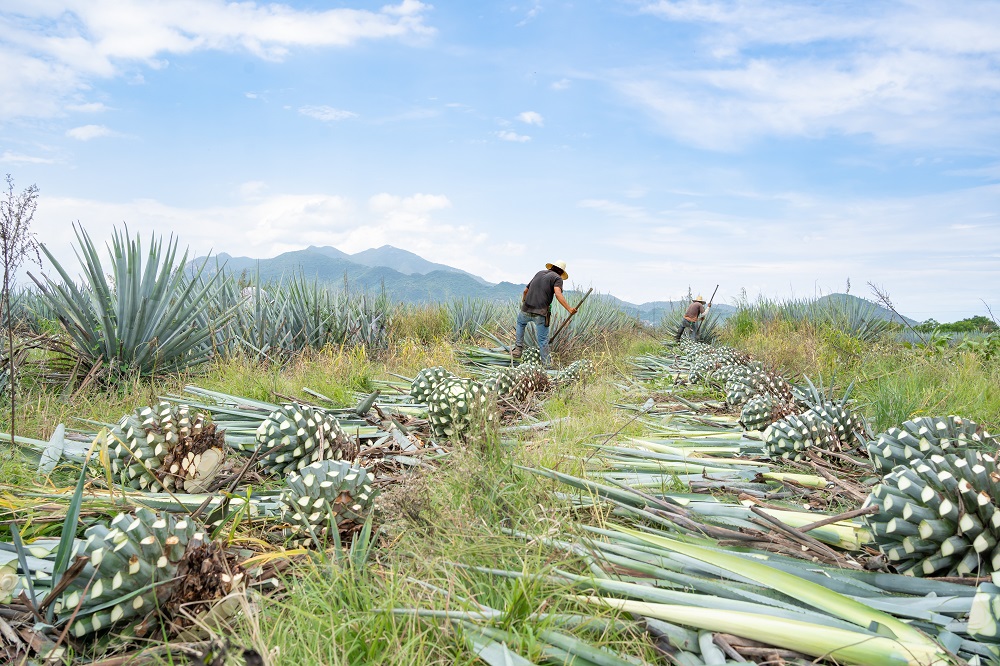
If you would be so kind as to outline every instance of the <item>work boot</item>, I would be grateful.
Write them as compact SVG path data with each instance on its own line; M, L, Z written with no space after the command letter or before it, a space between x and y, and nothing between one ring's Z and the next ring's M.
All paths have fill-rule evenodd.
M513 358L521 358L523 351L523 347L519 345L512 348L511 354Z

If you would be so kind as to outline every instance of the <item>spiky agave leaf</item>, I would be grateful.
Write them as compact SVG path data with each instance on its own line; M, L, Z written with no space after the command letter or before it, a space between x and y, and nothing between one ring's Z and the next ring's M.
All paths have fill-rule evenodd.
M319 408L295 403L283 405L268 416L258 427L256 436L260 449L261 464L271 473L280 474L323 460L355 460L359 452L359 444L356 438L348 435L333 416Z
M893 566L902 573L917 576L942 576L987 575L1000 569L1000 550L996 547L1000 536L1000 513L996 502L1000 494L1000 472L994 458L976 451L967 450L958 454L933 455L925 459L912 459L909 465L897 465L872 491L865 505L877 505L881 510L865 519L879 548Z
M884 475L898 465L907 465L912 460L950 453L962 454L968 447L979 448L993 438L975 421L957 416L945 417L920 417L909 420L899 426L891 428L866 444L870 459L878 472Z
M374 480L364 468L353 466L344 461L324 460L309 465L298 471L293 471L286 479L286 488L281 497L282 508L281 519L290 525L284 534L297 546L306 547L317 543L322 547L339 540L333 535L349 532L363 525L372 508L379 491L373 488Z
M124 486L151 492L205 492L219 471L225 456L224 434L216 430L203 413L193 412L188 405L160 402L156 406L139 408L133 413L125 416L106 436L107 452L112 471Z
M62 282L45 277L45 285L38 284L70 339L82 376L100 361L110 374L137 372L143 376L177 372L206 361L214 354L210 336L224 325L233 313L216 311L205 306L213 301L219 274L199 280L204 264L192 278L185 269L187 252L177 260L177 240L172 237L164 250L162 239L152 238L144 267L140 241L116 230L110 249L110 282L90 236L82 228L74 227L79 245L78 254L83 269L84 283L80 287L43 244L41 248Z

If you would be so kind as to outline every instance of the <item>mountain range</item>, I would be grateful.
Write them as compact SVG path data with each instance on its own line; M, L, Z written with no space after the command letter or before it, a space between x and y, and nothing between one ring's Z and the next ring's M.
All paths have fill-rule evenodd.
M331 246L313 246L264 259L232 256L226 253L193 259L188 265L191 271L204 264L207 271L223 269L230 273L258 276L262 282L272 282L296 276L302 276L332 284L344 284L352 291L376 292L384 289L388 296L394 300L411 303L424 303L446 301L458 298L482 298L500 300L511 300L520 298L524 285L507 282L491 283L480 277L453 267L429 261L412 252L388 245L350 254ZM663 316L687 305L688 301L657 301L634 304L606 294L605 299L612 301L624 310L648 322L659 322ZM733 306L719 303L713 305L714 313L724 321L737 309ZM863 300L855 296L844 294L830 294L819 299ZM892 312L876 305L879 318L897 319ZM908 323L915 324L914 320L907 319Z

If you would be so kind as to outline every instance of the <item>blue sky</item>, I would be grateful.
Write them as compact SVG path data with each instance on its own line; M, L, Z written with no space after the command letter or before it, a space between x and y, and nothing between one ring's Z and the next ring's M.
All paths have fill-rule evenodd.
M883 287L906 315L952 321L1000 306L1000 2L619 0L504 2L225 2L213 0L6 0L0 13L0 170L42 191L34 230L56 254L73 264L71 222L78 221L98 240L125 221L133 232L174 234L198 256L210 250L263 258L316 243L352 252L389 243L496 281L524 282L544 262L564 258L573 281L635 302L674 299L721 284L718 299L729 302L741 293L799 297L845 290L869 297L868 281Z

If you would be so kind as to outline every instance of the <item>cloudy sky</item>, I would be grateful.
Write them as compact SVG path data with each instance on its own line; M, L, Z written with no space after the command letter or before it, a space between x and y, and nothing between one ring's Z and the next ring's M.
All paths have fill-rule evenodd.
M676 298L721 284L718 299L729 302L741 293L799 297L844 290L870 297L868 281L883 287L906 315L947 321L985 312L984 300L1000 314L1000 1L646 0L367 2L363 0L272 2L205 0L4 0L0 15L0 171L12 173L19 188L34 183L42 191L34 229L53 251L74 266L72 222L79 221L95 239L109 238L115 224L143 234L175 234L194 251L265 257L317 243L352 252L389 243L496 281L524 282L543 262L565 259L574 282L636 302Z

